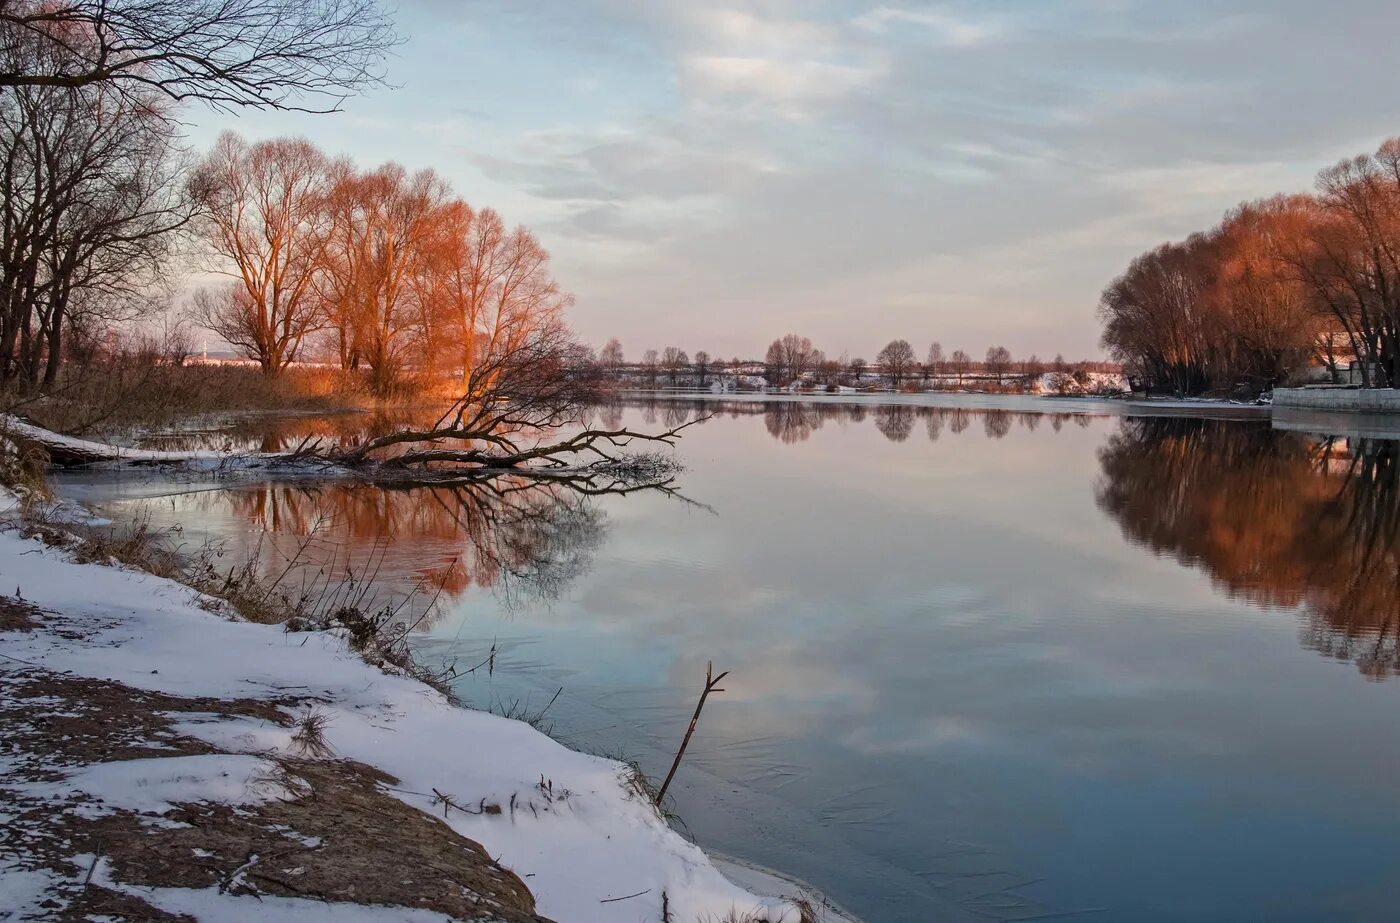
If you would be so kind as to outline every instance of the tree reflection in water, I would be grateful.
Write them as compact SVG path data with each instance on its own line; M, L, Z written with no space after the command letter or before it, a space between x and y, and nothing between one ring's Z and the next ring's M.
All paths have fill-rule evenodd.
M1052 414L996 408L939 407L907 403L828 402L805 400L688 399L683 397L667 396L663 397L631 397L601 405L595 410L602 423L616 425L625 407L640 408L644 420L672 427L705 413L733 417L762 416L768 434L786 444L802 444L828 423L861 424L870 416L879 432L892 442L906 442L919 421L923 422L929 441L938 441L945 429L955 435L965 432L974 420L981 420L986 437L999 439L1007 435L1015 424L1034 431L1047 417L1057 433L1067 419L1082 427L1104 414L1059 412Z
M902 442L908 439L913 429L916 409L910 405L881 405L874 410L875 426L889 441Z
M575 579L587 571L606 531L606 518L588 495L563 484L515 476L462 484L397 489L378 484L349 483L315 486L273 484L232 491L226 495L235 513L251 522L273 547L264 564L271 577L295 556L300 557L284 582L312 586L348 568L361 580L372 579L378 586L377 605L408 594L456 597L473 587L491 590L508 606L555 598Z
M346 412L321 415L248 415L229 419L209 429L183 429L170 432L143 434L136 444L144 448L156 448L176 451L223 450L275 453L289 451L305 440L317 441L327 446L345 448L405 425L419 425L431 422L436 416L436 410L429 408L365 412Z
M1127 539L1207 572L1224 592L1257 604L1303 609L1302 643L1326 655L1354 662L1364 675L1381 680L1400 671L1400 647L1395 639L1400 612L1400 441L1314 437L1272 430L1269 425L1180 418L1127 419L1099 453L1103 476L1096 490L1099 506L1117 521Z

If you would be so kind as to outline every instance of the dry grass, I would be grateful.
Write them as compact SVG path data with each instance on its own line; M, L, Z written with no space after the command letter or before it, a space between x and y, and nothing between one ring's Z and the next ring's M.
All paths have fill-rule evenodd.
M130 358L85 365L70 364L54 386L39 390L12 383L0 388L0 411L17 414L55 432L98 440L119 441L123 436L199 417L252 412L331 412L420 403L452 396L452 383L436 378L408 379L387 396L371 394L365 376L325 367L289 367L276 377L268 377L254 366L199 364L179 366Z
M547 714L563 692L561 685L542 709L531 709L528 699L523 700L516 698L508 702L498 699L493 702L488 710L493 713L508 719L520 721L529 725L547 736L554 737L554 725L547 720Z
M26 442L18 442L5 438L4 430L0 428L0 486L10 490L19 498L22 504L30 505L51 500L53 495L47 476L49 460L43 449Z
M335 755L325 736L325 730L330 722L329 716L322 710L314 706L309 706L296 720L296 729L291 739L292 746L300 757L311 759L329 759Z
M753 911L745 912L736 909L732 909L722 917L708 916L701 919L700 923L772 923L772 919L765 913ZM807 899L802 897L787 897L786 899L798 909L800 916L800 923L818 923L823 918L818 915L817 906Z
M59 520L50 504L28 504L8 525L53 547L65 548L78 562L125 566L180 582L211 597L211 606L226 605L244 619L262 624L281 625L288 631L341 630L350 646L365 661L387 671L408 675L434 688L455 705L461 703L451 687L458 674L454 663L435 670L417 661L407 641L414 627L432 617L441 595L441 586L421 585L407 596L381 604L376 602L374 574L380 562L372 558L367 574L333 564L321 569L318 580L303 584L295 592L288 587L289 576L303 564L304 544L274 577L267 578L257 549L240 563L221 570L219 548L207 544L191 550L184 545L180 528L156 529L142 519L126 525L98 526Z

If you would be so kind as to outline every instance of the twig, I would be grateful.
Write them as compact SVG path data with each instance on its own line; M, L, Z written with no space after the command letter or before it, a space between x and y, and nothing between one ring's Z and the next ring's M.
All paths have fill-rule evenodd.
M648 889L632 894L614 898L600 899L599 903L606 903L617 902L634 898L650 893L652 889L648 888Z
M679 767L694 732L707 699L712 692L724 692L723 688L718 688L718 684L728 675L728 670L713 677L712 661L707 666L706 682L688 727L668 773L653 802L657 805L661 805L668 789Z
M94 875L96 867L101 858L102 850L102 845L100 841L96 845L94 856L85 876L83 883L83 892L85 893L89 886Z
M27 660L0 653L0 658L46 670L50 669L43 664ZM49 671L57 673L57 675L64 675L72 672L69 670L64 670L62 671Z

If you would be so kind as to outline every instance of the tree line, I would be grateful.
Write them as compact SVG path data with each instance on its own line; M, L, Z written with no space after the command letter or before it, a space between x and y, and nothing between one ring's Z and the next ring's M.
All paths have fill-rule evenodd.
M627 362L619 338L611 338L595 357L600 371L614 377L635 376L652 386L664 381L675 387L682 382L706 387L715 379L757 368L767 384L774 387L858 387L927 388L954 384L1024 384L1047 373L1064 376L1068 385L1088 383L1088 372L1115 372L1118 368L1112 363L1085 361L1070 363L1061 354L1046 362L1034 354L1018 361L1005 346L988 347L982 360L975 360L961 348L946 354L940 342L932 341L922 362L908 340L894 339L878 352L873 363L859 357L829 357L807 337L793 333L773 340L762 360L720 359L700 349L692 357L682 348L646 349L637 362Z
M206 258L208 269L228 280L196 293L192 317L273 377L298 360L316 357L363 376L381 395L421 372L459 377L466 391L499 378L506 363L539 362L568 365L573 347L561 317L570 300L549 274L548 254L528 229L511 227L491 208L472 208L433 170L410 171L393 162L364 170L297 137L251 142L229 132L198 158L183 146L178 119L180 102L193 96L217 107L305 108L321 112L376 76L375 65L393 39L384 16L367 0L77 0L67 3L0 3L0 292L0 379L52 385L65 358L93 353L112 328L163 308L151 295L179 261Z
M386 15L370 0L3 0L0 4L0 382L53 385L65 358L91 351L103 328L151 313L150 291L163 279L207 210L208 201L189 192L208 185L186 183L191 165L180 134L181 105L192 99L220 108L330 110L351 92L379 80L384 53L397 41Z
M396 162L365 170L342 158L331 158L306 140L285 138L252 143L227 132L193 171L187 187L197 208L194 226L232 280L228 284L201 292L196 300L198 320L274 375L306 353L327 357L346 372L364 369L375 391L386 394L413 372L458 375L464 386L508 360L557 351L565 361L570 341L561 316L571 300L550 275L547 252L527 228L510 228L493 208L474 209L431 169L410 172Z
M1099 307L1103 346L1149 386L1183 395L1244 386L1259 390L1290 380L1311 366L1322 366L1334 381L1340 380L1342 367L1355 368L1364 387L1394 387L1400 380L1400 138L1391 138L1374 152L1347 159L1319 172L1311 194L1282 195L1236 206L1216 227L1141 254L1104 290Z

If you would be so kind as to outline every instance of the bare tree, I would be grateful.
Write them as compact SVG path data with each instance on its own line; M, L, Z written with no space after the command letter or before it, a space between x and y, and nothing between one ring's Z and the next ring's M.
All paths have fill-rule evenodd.
M51 52L37 58L7 61L0 73L0 87L37 86L75 88L104 83L123 93L142 94L154 91L176 101L196 98L222 109L259 108L334 111L348 94L381 82L384 55L397 41L388 14L373 0L5 0L0 5L0 44L39 43Z
M605 372L614 377L618 375L625 361L622 346L618 338L614 337L609 339L599 354L598 360Z
M1002 346L995 346L988 349L985 359L985 367L988 372L996 376L998 384L1001 384L1004 375L1010 370L1012 363L1012 358L1009 350Z
M329 236L327 203L329 188L326 157L303 139L277 139L250 144L234 133L226 132L196 170L189 184L190 195L201 209L201 223L208 245L230 267L220 271L236 280L224 290L205 294L196 302L200 321L256 362L267 375L276 375L297 357L306 337L323 322L314 285Z
M673 388L677 383L679 374L689 363L689 357L685 351L673 346L668 346L661 352L661 366L667 373Z
M446 191L434 178L425 177L418 182L426 184L421 240L403 239L406 249L426 249L426 255L418 260L415 281L418 304L411 316L418 317L419 345L432 368L434 353L452 353L452 360L460 364L463 386L467 388L493 355L512 350L515 344L536 335L541 329L562 323L562 314L572 299L557 286L549 271L549 255L533 234L521 226L508 233L499 215L492 208L475 212L464 202L455 198L436 208L432 202ZM573 368L585 368L596 361L581 344L574 344L568 364ZM434 318L440 331L436 338L430 334Z
M810 339L794 334L788 334L771 343L766 354L765 365L771 383L782 386L801 381L805 375L813 369L819 357L819 351L815 349Z
M158 343L161 361L177 367L183 367L195 351L195 337L186 317L168 309L162 312L160 323L155 333Z
M900 385L913 371L917 360L912 347L907 340L898 339L890 342L877 354L876 361L890 381L892 386L897 389Z
M770 385L779 386L784 383L786 373L781 340L774 340L766 350L764 364L764 376Z
M1353 335L1386 312L1377 309L1386 291L1384 257L1377 262L1370 257L1382 251L1364 242L1307 197L1292 196L1243 205L1229 213L1217 228L1142 254L1104 290L1099 310L1104 323L1103 343L1134 377L1147 384L1182 395L1252 383L1259 390L1285 379L1291 369L1304 364L1320 340L1330 343L1339 326ZM1385 342L1381 324L1379 340L1364 334L1352 338L1357 345ZM1335 324L1321 321L1331 311Z
M924 375L925 380L938 375L939 371L945 360L943 349L940 342L934 341L931 345L928 352L925 364Z
M711 358L706 351L701 350L696 352L694 359L694 368L698 381L699 387L707 387L711 368Z
M654 387L657 379L659 364L659 355L657 350L653 349L648 349L644 352L641 364L642 370L647 379L648 383Z
M422 366L432 344L424 338L421 320L425 314L415 282L420 273L427 271L439 209L448 195L447 185L431 169L408 173L400 164L390 162L360 177L350 195L356 203L356 219L344 230L361 242L354 248L366 257L366 269L358 274L362 282L360 326L364 360L370 368L372 386L381 395L396 387L416 355ZM503 248L511 268L503 274L490 301L493 316L510 311L511 284L529 271L526 265L535 262L535 255L524 253L529 244L523 240L510 240ZM480 329L463 332L476 351L480 350ZM507 325L492 321L492 329L498 331Z
M971 357L963 350L960 349L953 352L949 363L953 372L957 375L959 385L962 385L964 378L970 369L971 365Z
M179 194L181 165L171 124L161 116L155 99L137 99L100 87L74 88L29 86L0 95L0 376L53 383L63 358L65 333L79 304L88 313L134 303L136 294L154 282L172 243L171 233L184 225L189 217ZM56 52L31 41L0 48L0 61L45 58Z

